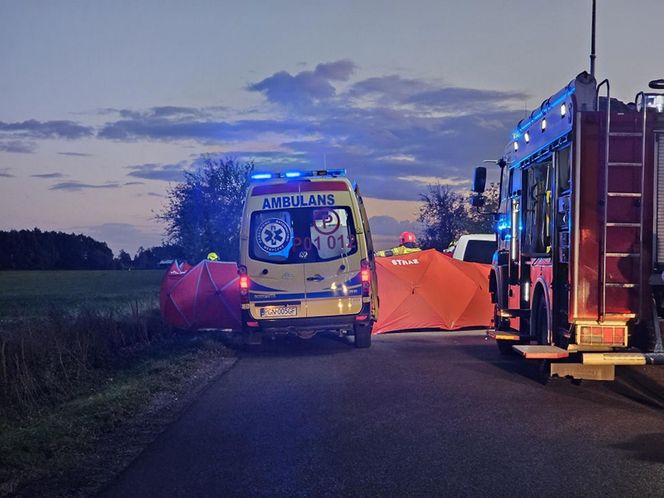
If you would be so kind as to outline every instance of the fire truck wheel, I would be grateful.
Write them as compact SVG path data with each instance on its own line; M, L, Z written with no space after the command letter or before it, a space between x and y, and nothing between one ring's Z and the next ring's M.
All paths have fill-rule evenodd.
M536 312L532 323L534 328L531 333L531 336L535 338L540 345L549 345L551 342L548 327L548 312L545 300L542 296L538 301L536 308Z
M366 324L355 324L354 326L355 348L369 348L371 345L372 336L371 335L371 326Z

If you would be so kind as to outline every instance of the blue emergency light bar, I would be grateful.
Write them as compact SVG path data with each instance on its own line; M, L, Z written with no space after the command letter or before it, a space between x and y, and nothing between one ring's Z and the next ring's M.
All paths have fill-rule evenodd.
M346 169L326 169L324 170L298 171L288 171L280 173L278 172L256 172L251 174L250 179L253 180L265 180L283 178L288 179L292 179L306 177L311 177L332 176L330 177L346 176Z
M270 179L272 178L272 174L270 173L255 173L251 175L251 179L254 180L261 180Z

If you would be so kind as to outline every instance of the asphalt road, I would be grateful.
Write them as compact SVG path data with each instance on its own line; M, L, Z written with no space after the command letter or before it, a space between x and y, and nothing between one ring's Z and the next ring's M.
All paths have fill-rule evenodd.
M103 493L107 496L225 496L605 496L664 496L664 411L625 397L613 384L584 381L580 386L561 379L544 386L532 379L522 360L500 357L494 344L476 335L437 332L393 334L375 337L370 350L357 350L335 338L317 337L312 340L280 342L265 352L244 352L234 368L217 381Z

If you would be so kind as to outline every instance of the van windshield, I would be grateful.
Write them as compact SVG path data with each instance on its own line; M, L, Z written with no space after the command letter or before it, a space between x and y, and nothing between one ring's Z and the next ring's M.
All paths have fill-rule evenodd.
M296 263L329 261L350 255L357 251L356 233L351 212L348 207L314 207L254 212L251 218L249 252L252 259L273 263Z

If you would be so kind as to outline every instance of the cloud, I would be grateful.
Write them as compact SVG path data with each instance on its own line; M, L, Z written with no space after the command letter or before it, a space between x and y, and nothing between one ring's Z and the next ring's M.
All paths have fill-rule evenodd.
M33 153L36 149L36 145L34 142L19 140L3 140L0 133L0 151L4 152L17 153Z
M509 102L522 102L527 99L527 95L521 92L508 92L489 90L484 90L469 88L448 87L444 88L434 89L415 94L408 99L408 103L412 103L432 109L440 111L450 111L452 110L464 113L473 112L481 112L503 107L508 107Z
M78 139L88 137L93 135L94 131L92 127L81 125L75 122L67 120L59 120L42 122L33 119L21 122L9 123L0 121L0 135L7 135L18 137L36 139L52 139L56 138L63 139Z
M365 194L382 199L416 200L428 184L439 182L465 190L472 175L472 168L485 159L494 159L500 156L510 136L510 130L522 116L521 103L526 96L522 92L460 87L444 82L405 77L397 74L373 76L353 81L356 66L350 59L317 64L314 69L295 72L279 71L248 86L246 90L261 94L268 106L246 109L229 109L214 107L158 106L144 110L106 109L99 112L109 118L96 132L97 138L124 142L153 141L218 146L223 156L254 161L259 168L282 170L289 168L347 168L350 177L357 180ZM33 120L9 125L1 122L0 145L4 134L11 134L13 141L22 133L43 137L53 136L56 131L66 137L87 136L91 129L71 122L51 121L42 123ZM128 166L128 177L145 180L181 181L185 170L195 170L201 158L173 163L150 163ZM79 190L85 188L113 188L121 185L113 183L95 185L64 181L51 187L57 190Z
M128 109L105 108L98 111L98 114L103 115L116 114L123 118L128 118L132 119L139 118L177 118L181 119L192 118L208 118L220 112L228 110L228 108L223 106L208 106L200 108L193 107L165 105L167 106L158 106L150 108L146 111L140 111Z
M54 172L52 173L33 174L31 177L44 179L48 179L63 178L67 176L63 174L58 172Z
M299 105L311 103L317 100L329 99L337 93L331 82L336 81L347 81L357 67L351 60L341 60L335 62L318 64L313 71L302 71L294 75L284 71L280 71L267 78L248 86L248 90L263 93L270 102L285 105Z
M5 178L11 178L16 177L12 174L8 172L12 169L8 168L0 168L0 177Z
M129 119L125 119L107 123L98 131L98 138L125 141L133 141L141 139L147 139L167 141L194 140L204 143L222 143L253 139L262 134L269 133L279 133L298 132L301 128L300 123L294 123L277 120L245 120L233 122L183 119L170 119L148 115L142 115Z
M67 151L65 152L58 152L59 155L69 156L76 157L89 157L93 155L88 153L75 152L71 152Z
M385 104L404 103L417 94L432 90L434 88L429 82L406 78L403 78L399 75L389 75L380 77L371 77L356 83L349 89L349 95L354 98L373 98Z
M173 181L175 182L182 181L184 177L185 165L183 162L175 164L160 164L152 163L130 166L126 167L132 171L127 175L133 177L151 180Z
M115 182L108 182L104 184L89 184L76 181L71 181L67 182L62 182L52 185L49 190L58 190L74 192L79 191L86 189L108 189L119 188L119 184Z

